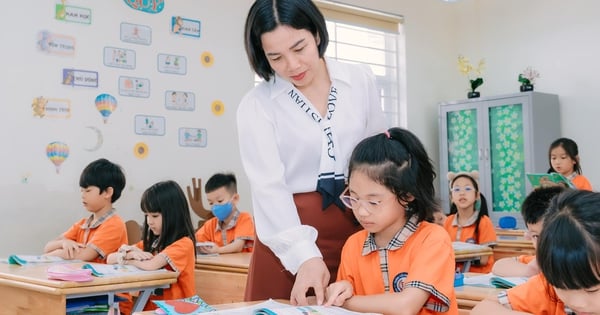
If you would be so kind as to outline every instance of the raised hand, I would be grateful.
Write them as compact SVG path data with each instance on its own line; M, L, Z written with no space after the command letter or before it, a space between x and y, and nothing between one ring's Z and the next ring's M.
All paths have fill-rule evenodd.
M204 207L202 201L202 196L201 179L192 178L192 188L189 186L187 186L187 193L190 204L193 210L198 216L204 220L208 220L214 216L212 212Z

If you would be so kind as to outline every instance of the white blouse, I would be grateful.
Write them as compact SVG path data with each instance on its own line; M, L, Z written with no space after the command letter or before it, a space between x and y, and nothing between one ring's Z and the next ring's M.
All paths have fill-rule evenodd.
M277 75L269 81L265 81L247 93L242 100L237 111L238 136L242 163L251 186L255 225L259 239L271 249L280 260L286 269L295 274L302 263L313 257L323 257L315 243L318 232L311 226L301 225L292 194L316 191L320 163L322 131L316 123L292 101L288 93L294 86L290 83ZM347 176L347 163L353 149L358 142L366 137L387 129L373 75L366 66L346 64L327 58L326 63L332 83L338 90L336 109L331 121L333 130L337 138L335 145L339 148L340 156L336 157L343 165Z

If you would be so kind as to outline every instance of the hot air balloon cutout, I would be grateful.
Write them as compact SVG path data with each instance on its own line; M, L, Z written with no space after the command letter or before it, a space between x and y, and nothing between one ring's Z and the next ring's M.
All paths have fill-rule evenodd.
M60 168L63 162L68 158L69 154L69 146L62 142L56 141L49 143L46 147L46 154L49 160L55 165L56 169L56 173L59 174L60 172Z
M103 121L106 125L109 117L116 108L117 102L116 98L109 94L101 94L96 97L95 102L96 107L100 114L102 115Z

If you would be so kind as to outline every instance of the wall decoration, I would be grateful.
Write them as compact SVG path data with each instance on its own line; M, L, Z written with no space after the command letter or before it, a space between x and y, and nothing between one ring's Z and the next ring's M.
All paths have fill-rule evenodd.
M62 84L66 85L86 87L98 87L98 72L94 71L81 70L75 69L68 69L64 68L62 78Z
M182 56L173 55L165 54L158 54L157 59L157 66L159 72L166 73L184 75L187 73L187 61L186 57Z
M71 117L71 101L68 99L46 98L41 96L33 99L32 106L33 116L43 118L43 117L50 118L62 118L66 119Z
M131 8L137 10L147 13L155 14L156 13L160 13L164 8L164 0L124 0L127 5Z
M87 24L91 24L92 11L88 8L79 7L67 5L64 4L64 0L59 4L57 3L55 7L55 19L61 21L76 23Z
M104 47L104 58L103 56L105 66L121 68L128 69L135 69L136 65L136 52L133 50L121 48L111 47Z
M39 50L45 52L49 54L60 55L64 55L71 56L75 54L75 38L70 36L59 34L52 33L48 31L44 30L38 33L37 42L37 46Z
M140 115L136 115L134 118L135 133L139 135L145 135L164 136L165 134L166 125L165 121L165 117L159 116Z
M92 146L88 147L84 147L85 150L91 152L97 151L103 144L103 136L101 131L97 127L91 126L84 127L93 131L95 136L95 142Z
M115 97L109 94L101 94L96 97L95 102L96 107L102 117L105 124L107 123L108 119L117 106L117 101Z
M48 159L55 165L56 173L59 174L60 168L64 161L68 158L69 154L69 146L65 143L58 141L49 143L46 147L46 154Z
M210 52L206 51L202 53L200 58L202 66L208 67L212 66L214 62L214 58L212 54Z
M134 77L120 76L119 79L119 94L125 96L147 98L150 96L150 80L145 78L138 78Z
M178 135L179 145L185 147L207 147L207 130L202 128L179 128Z
M165 92L165 108L171 110L191 111L195 110L195 95L193 92L179 91L175 91L169 90Z
M148 155L149 151L148 146L146 143L142 142L137 142L139 143L136 143L133 150L134 152L134 156L138 158L139 159L145 159Z
M225 109L224 106L223 102L219 100L214 100L211 105L211 109L214 115L219 116L223 114Z
M200 38L201 32L201 23L199 20L195 20L184 18L180 16L172 16L171 21L171 32L176 35L192 37L196 38Z
M120 26L120 37L121 41L135 44L150 45L152 41L152 29L148 26L136 24L132 24L123 22Z

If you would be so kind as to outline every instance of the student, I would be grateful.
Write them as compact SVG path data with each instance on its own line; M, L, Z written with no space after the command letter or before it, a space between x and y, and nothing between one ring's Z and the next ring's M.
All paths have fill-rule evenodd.
M237 192L237 183L235 175L231 174L226 174L218 173L209 178L205 185L205 190L208 202L212 209L214 217L205 222L195 235L198 242L214 242L214 246L199 247L198 250L203 253L216 253L220 254L242 252L252 252L255 230L251 215L246 212L241 212L236 208L239 201L239 195Z
M469 173L465 172L456 173L452 172L448 172L448 180L450 181L451 203L450 214L447 219L444 226L450 236L452 241L457 241L490 246L494 246L497 242L497 238L494 226L488 215L487 203L483 195L479 192L478 183L479 174L476 170ZM494 259L492 256L483 256L480 261L472 262L469 272L488 273L492 270ZM463 265L459 262L458 266L459 268Z
M145 306L145 310L153 310L157 307L150 301L155 300L166 300L179 299L195 295L195 281L194 274L196 255L194 230L192 225L188 203L181 187L176 182L168 180L154 184L143 193L140 205L145 217L141 241L132 246L122 245L118 251L108 256L107 263L112 264L124 264L133 265L144 270L157 270L163 268L180 273L176 283L171 284L169 288L162 290L162 295L153 295Z
M541 187L533 190L525 199L521 208L521 212L527 228L526 237L530 239L534 248L537 248L538 239L543 226L544 221L543 217L548 207L551 200L565 189L563 186L552 186L550 187ZM521 255L516 257L507 257L500 259L494 263L492 271L495 275L510 277L530 277L539 273L538 265L534 255Z
M552 201L544 220L544 227L539 238L536 254L541 273L531 278L526 283L502 292L496 297L489 298L481 302L472 310L471 314L514 314L521 312L536 314L600 314L600 265L597 260L600 255L600 193L581 190L567 189Z
M386 125L373 75L367 66L344 63L325 57L329 38L324 18L312 0L255 0L248 13L245 26L245 47L251 67L264 80L245 95L238 108L237 121L241 160L250 183L257 236L249 269L245 300L250 301L272 298L289 299L292 304L307 305L307 291L312 288L319 302L323 302L324 290L337 272L341 248L348 236L360 229L350 211L346 210L338 197L345 187L344 173L350 153L359 141L384 129Z
M65 259L74 259L94 262L105 263L107 255L117 250L121 244L127 243L127 234L124 222L113 207L113 203L118 200L125 185L125 176L120 166L104 158L93 161L87 165L80 175L79 184L81 188L81 195L84 208L92 214L88 217L80 220L74 224L65 232L57 238L48 242L44 248L44 254L61 257Z
M549 162L550 166L548 173L553 172L560 173L572 182L577 189L592 190L592 185L584 175L583 176L576 142L568 138L559 138L550 144L549 153Z
M340 197L346 206L352 209L355 216L365 229L352 235L344 245L336 283L328 285L326 305L337 305L354 311L396 314L401 309L407 314L457 314L458 310L453 286L455 259L450 239L444 229L438 225L427 221L438 206L435 201L433 181L435 176L431 161L419 139L407 130L399 128L392 128L384 133L367 138L359 143L350 157L348 177L348 187Z

